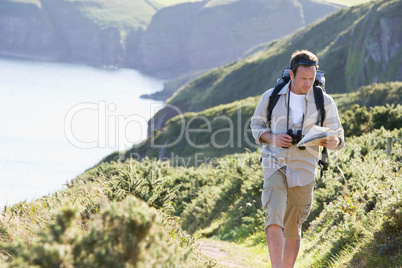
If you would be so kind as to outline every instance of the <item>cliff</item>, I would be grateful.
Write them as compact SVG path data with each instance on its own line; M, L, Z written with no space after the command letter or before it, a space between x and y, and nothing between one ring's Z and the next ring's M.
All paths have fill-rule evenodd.
M297 49L307 49L316 53L320 60L319 65L326 75L326 90L330 93L354 92L358 87L376 82L398 81L402 80L402 58L401 54L402 40L402 33L399 28L402 23L402 14L398 11L402 10L402 0L393 1L378 1L359 6L341 10L326 18L280 40L269 43L264 49L246 58L211 71L188 84L179 91L167 102L171 105L175 105L183 111L198 111L251 96L257 96L276 84L276 80L288 63L290 55Z
M153 18L139 45L139 51L142 69L146 72L156 76L169 77L201 70L204 70L223 65L239 58L248 50L259 44L282 37L306 25L335 11L337 7L306 0L301 1L283 0L272 0L268 1L256 0L242 0L230 1L216 0L191 3L187 3L161 9Z
M59 57L59 53L63 46L57 37L52 27L50 22L41 8L41 6L36 3L28 3L24 4L10 1L0 1L0 53L1 55L43 59L44 60L57 60Z
M79 2L59 1L49 0L41 0L43 10L49 19L52 25L56 29L55 35L62 45L59 51L59 60L65 62L84 62L92 65L101 66L118 66L123 59L123 49L120 40L120 31L115 27L102 28L81 13L75 6L82 4Z
M332 12L337 8L309 0L288 0L284 1L240 0L232 1L214 0L181 4L164 8L157 2L150 0L117 1L85 0L26 0L22 2L14 0L2 0L0 4L0 55L55 61L90 64L95 66L136 68L151 75L166 77L173 77L219 66L241 57L245 52L256 45L288 34L312 21Z
M290 55L297 49L309 49L318 55L320 68L325 71L326 81L326 91L331 94L338 93L350 93L356 91L359 87L377 82L402 81L402 35L398 27L402 22L402 0L382 0L338 11L329 17L280 40L269 43L264 49L246 58L208 72L179 89L167 102L167 106L156 114L149 122L149 136L147 141L137 147L128 151L127 155L137 152L139 156L149 155L163 157L170 153L163 145L168 144L181 133L176 130L189 126L180 125L185 118L189 123L192 118L207 118L213 120L221 115L226 116L235 109L237 100L242 109L247 109L250 117L256 104L243 104L249 102L247 97L258 96L274 86L283 69L288 64ZM182 147L183 152L192 148L185 143ZM196 138L202 140L208 139L205 133ZM177 152L177 145L169 147L169 150ZM223 108L230 103L234 105L229 109ZM207 150L221 152L214 147ZM222 124L218 124L224 129ZM158 148L153 145L158 144Z
M5 0L0 2L0 55L7 56L37 59L41 60L80 63L107 67L134 66L133 60L137 54L139 41L151 18L161 6L150 1L141 0L129 1L118 0L113 2L80 0L76 1L68 0L28 0L23 2L12 0ZM130 60L126 59L129 55Z

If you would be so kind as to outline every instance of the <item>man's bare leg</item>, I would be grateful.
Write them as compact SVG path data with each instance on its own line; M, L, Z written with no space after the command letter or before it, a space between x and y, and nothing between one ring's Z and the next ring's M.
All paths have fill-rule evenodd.
M282 268L282 263L283 241L283 231L281 227L277 225L270 225L270 226L266 228L266 237L272 268Z
M293 268L298 255L299 250L300 246L300 240L298 240L286 238L285 241L284 247L283 262L283 268Z

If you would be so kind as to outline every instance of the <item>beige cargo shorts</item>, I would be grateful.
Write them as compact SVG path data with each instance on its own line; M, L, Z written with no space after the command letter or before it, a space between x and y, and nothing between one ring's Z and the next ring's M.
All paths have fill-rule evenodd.
M262 204L266 210L265 224L265 228L273 224L280 226L284 231L284 237L299 240L301 239L301 228L302 224L307 218L311 210L312 204L313 191L315 184L315 180L306 186L288 188L286 177L286 167L283 167L269 177L264 179L263 189L261 198Z

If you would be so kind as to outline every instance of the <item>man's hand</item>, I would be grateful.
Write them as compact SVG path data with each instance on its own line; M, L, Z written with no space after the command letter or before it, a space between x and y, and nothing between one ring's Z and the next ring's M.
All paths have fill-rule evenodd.
M292 143L292 138L287 134L275 134L267 132L260 137L260 138L262 141L272 143L279 147L283 147L285 148L289 147Z
M321 141L320 144L322 146L330 150L335 150L339 144L340 142L340 141L339 137L331 137L330 139Z

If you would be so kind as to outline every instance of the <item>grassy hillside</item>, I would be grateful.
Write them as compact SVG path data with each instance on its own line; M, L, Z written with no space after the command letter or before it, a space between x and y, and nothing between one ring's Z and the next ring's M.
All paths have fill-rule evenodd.
M401 205L401 143L396 144L394 157L387 158L384 152L386 145L386 136L398 138L402 135L400 129L393 132L379 130L361 137L348 139L346 149L331 155L331 168L322 179L317 179L313 210L304 227L304 243L297 267L394 267L401 263L402 216ZM177 208L183 221L183 227L196 235L252 244L265 243L263 228L263 211L260 205L260 196L262 183L258 152L257 154L229 156L215 163L215 168L201 167L192 172L182 172L178 174L172 174L172 184L183 183L178 199Z
M401 34L396 25L402 24L402 18L399 12L402 8L402 1L398 0L386 1L382 0L341 10L326 18L283 39L275 41L269 44L266 49L244 59L214 70L193 81L181 89L166 102L185 111L198 111L251 96L259 95L275 84L283 69L288 65L290 55L297 49L308 49L316 53L320 60L320 68L326 72L326 90L330 93L354 92L358 87L375 82L384 82L402 79L402 74L398 71L402 61L400 50Z
M124 30L141 28L145 30L150 22L152 17L162 5L157 4L153 1L131 1L125 0L113 1L113 2L105 0L87 0L81 4L80 10L95 22L101 26L106 27L114 26Z
M319 1L329 3L336 4L346 6L353 6L367 3L374 0L321 0Z
M194 240L182 230L178 218L173 215L171 201L178 187L169 188L160 184L165 180L157 177L154 169L147 169L152 173L140 178L134 173L142 171L126 164L101 166L86 172L67 184L65 189L61 190L50 196L46 196L31 203L23 202L5 208L0 215L0 267L159 267L163 266L176 267L186 267L189 262L194 267L205 267L203 258L194 249Z
M216 160L210 165L202 165L197 168L175 167L166 162L146 159L140 162L134 160L101 164L87 171L66 185L65 189L30 203L22 202L5 209L0 216L0 267L61 267L98 267L103 264L112 267L153 267L157 266L182 267L215 267L216 263L201 257L194 248L194 237L208 237L235 242L246 248L251 245L263 248L265 244L263 223L264 217L260 202L262 175L258 152L226 156ZM402 195L401 163L402 155L402 143L395 142L392 155L385 155L387 137L402 139L402 129L391 131L379 129L360 137L349 138L344 149L331 155L331 165L324 177L317 179L312 213L304 225L303 241L297 267L398 267L402 261ZM264 250L246 262L249 267L255 263L267 263L268 252ZM182 231L181 225L189 232L191 236Z
M106 157L103 161L109 162L132 157L138 159L146 156L170 160L175 165L197 165L205 159L209 162L213 162L215 158L229 154L242 153L248 150L255 151L259 146L255 145L249 125L251 117L260 97L256 96L210 108L200 112L191 112L178 115L174 110L175 116L167 122L163 128L153 131L147 140L125 152L117 152ZM346 136L362 135L382 126L391 130L399 127L402 123L402 98L402 82L387 82L389 83L374 84L360 88L356 93L334 94L333 98L337 104Z
M245 266L261 267L268 262L264 233L264 212L260 203L262 176L259 151L238 153L230 147L229 135L234 142L243 142L243 151L248 146L243 140L239 140L243 132L233 132L232 138L229 129L242 128L243 124L251 115L258 97L251 97L242 101L211 108L199 113L184 114L185 120L192 120L191 129L204 128L205 132L193 132L189 137L192 142L202 145L212 140L221 148L203 148L199 151L191 151L191 146L180 141L172 152L179 156L165 161L149 159L103 162L67 183L64 189L30 203L21 202L5 209L0 215L0 267L98 267L105 265L112 267L145 267L150 266L191 267L217 267L216 262L200 255L193 240L207 237L237 243L246 255L242 258ZM402 95L402 81L363 87L356 93L340 94L333 96L340 106L342 121L348 134L345 149L330 154L330 167L322 178L317 178L312 212L303 226L303 243L296 267L397 267L402 261L402 179L401 175L402 163L402 107L399 103ZM168 124L168 128L158 134L156 141L163 142L157 138L176 137L180 120L174 117ZM394 139L391 155L386 154L388 136ZM184 156L199 153L193 164ZM386 102L387 106L370 106ZM205 125L208 119L211 123L210 127ZM218 159L220 154L230 154ZM254 252L250 260L249 254L250 250ZM231 126L230 121L240 124Z
M144 30L146 29L153 15L163 6L152 0L148 1L140 0L118 0L114 1L102 0L68 0L67 2L73 3L73 7L78 9L85 16L94 22L102 28L113 27L119 28L122 32L126 32L130 29L136 29L140 28Z
M169 6L190 2L194 2L203 1L201 0L154 0L149 2L153 4L153 5L158 6ZM345 6L349 6L356 5L364 3L371 1L372 0L320 0L320 2L323 2L336 4ZM11 1L21 3L31 3L40 6L40 0L8 0Z
M129 29L137 29L139 28L146 29L152 17L156 12L158 10L164 6L164 5L152 0L136 0L132 1L128 0L118 0L114 1L100 0L69 0L60 3L64 8L69 6L69 9L75 9L89 19L94 22L102 28L113 27L117 27L123 32ZM22 4L32 4L42 8L42 0L4 0L3 4L9 3ZM8 10L9 14L13 14L12 10ZM21 8L24 5L17 5ZM57 0L52 3L57 4Z

